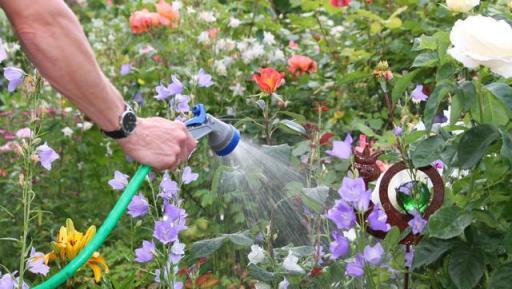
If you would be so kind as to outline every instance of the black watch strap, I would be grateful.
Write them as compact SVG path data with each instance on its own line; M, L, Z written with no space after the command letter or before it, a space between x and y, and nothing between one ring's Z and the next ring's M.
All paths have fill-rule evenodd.
M119 123L120 129L112 131L106 131L102 130L103 134L111 138L115 139L119 139L127 137L135 128L137 118L132 108L125 102L125 109L123 113L119 117Z
M103 133L107 136L114 139L119 139L123 138L127 136L126 132L121 129L120 130L110 131L106 131L102 130Z

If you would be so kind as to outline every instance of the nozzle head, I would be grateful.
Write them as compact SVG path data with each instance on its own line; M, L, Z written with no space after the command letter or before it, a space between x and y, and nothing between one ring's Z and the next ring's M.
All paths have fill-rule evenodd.
M219 156L224 156L228 155L233 152L239 143L240 139L240 132L236 128L231 125L229 125L232 131L232 135L230 140L228 144L223 148L219 150L215 151L215 153Z

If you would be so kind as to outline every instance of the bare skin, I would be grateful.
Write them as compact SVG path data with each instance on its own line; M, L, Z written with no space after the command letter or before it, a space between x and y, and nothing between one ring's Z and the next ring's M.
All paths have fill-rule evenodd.
M119 117L124 110L124 103L121 94L104 75L96 61L94 54L76 17L63 0L0 0L0 6L5 12L15 31L26 54L39 71L51 84L57 90L75 105L103 130L110 131L119 129ZM186 161L196 146L196 140L191 137L183 123L155 117L149 118L138 118L137 126L134 132L125 138L117 141L125 153L140 163L148 165L158 170L173 169L181 162Z

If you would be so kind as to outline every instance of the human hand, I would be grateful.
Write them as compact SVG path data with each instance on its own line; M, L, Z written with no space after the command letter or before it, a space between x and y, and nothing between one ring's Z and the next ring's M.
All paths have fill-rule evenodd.
M182 122L176 121L170 121L166 119L158 117L153 117L149 118L137 118L137 126L131 134L125 138L117 140L119 144L126 154L138 162L143 164L148 165L157 170L162 170L169 169L174 170L178 164L188 159L191 153L195 150L197 142L189 133L186 127Z

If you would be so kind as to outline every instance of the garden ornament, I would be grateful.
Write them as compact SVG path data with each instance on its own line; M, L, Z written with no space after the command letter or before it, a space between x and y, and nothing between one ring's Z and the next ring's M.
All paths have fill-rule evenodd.
M53 289L58 287L75 274L89 259L92 255L103 243L117 224L120 218L126 210L133 197L138 191L148 173L150 172L151 168L145 165L141 165L136 172L113 208L95 235L91 240L76 257L61 270L46 281L32 288L33 289ZM238 130L231 125L225 123L209 114L207 114L203 104L197 104L192 111L194 117L185 123L189 131L195 139L200 139L208 135L208 143L211 149L219 156L225 156L230 154L238 145L240 138L240 134Z
M416 198L401 193L398 188L389 186L397 185L395 179L397 178L401 181L400 177L409 171L408 165L403 161L394 164L384 172L380 182L377 182L380 203L386 214L388 223L392 226L397 226L403 233L409 226L408 222L413 218L411 214L412 210L417 210L426 221L436 211L441 207L444 199L444 184L442 178L433 166L428 166L416 169L415 178L409 178L406 184L419 185L419 191ZM362 152L355 151L355 167L365 182L367 188L369 182L378 180L380 172L376 163L378 158L383 152L371 153L370 147L366 146ZM421 239L421 237L410 232L399 242L406 245L406 252L410 251L412 245L416 245ZM368 232L377 238L384 239L387 232L373 230L368 227ZM406 267L404 278L404 289L409 289L409 273ZM371 201L368 211L363 215L366 219L376 205ZM431 183L431 188L428 187L426 183ZM399 186L404 184L398 183ZM433 194L429 193L433 190Z

